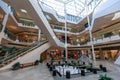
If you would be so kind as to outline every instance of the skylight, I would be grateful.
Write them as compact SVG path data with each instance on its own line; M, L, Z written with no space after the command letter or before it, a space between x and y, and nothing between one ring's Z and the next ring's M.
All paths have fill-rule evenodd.
M95 5L96 5L98 1L102 1L100 0L38 0L41 2L51 7L56 11L58 15L65 16L64 12L65 8L64 10L65 6L66 8L67 15L68 14L75 16L83 17L88 14L86 13L85 9L85 5L87 5L90 12L92 10Z

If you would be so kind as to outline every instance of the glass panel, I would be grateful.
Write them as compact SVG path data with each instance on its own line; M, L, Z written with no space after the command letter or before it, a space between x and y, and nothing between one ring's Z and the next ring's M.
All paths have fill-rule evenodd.
M64 11L64 6L65 4L67 14L72 15L69 17L67 17L69 21L70 20L76 22L80 20L82 18L86 16L87 14L85 10L85 4L87 4L89 12L88 10L88 13L90 13L95 6L99 1L102 1L100 0L38 0L50 6L56 11L58 15L65 16ZM77 18L79 15L80 19Z

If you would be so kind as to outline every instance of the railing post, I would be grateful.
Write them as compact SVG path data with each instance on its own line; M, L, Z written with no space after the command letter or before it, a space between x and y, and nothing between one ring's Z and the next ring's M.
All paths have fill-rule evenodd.
M40 42L41 34L41 30L39 28L38 30L38 42Z

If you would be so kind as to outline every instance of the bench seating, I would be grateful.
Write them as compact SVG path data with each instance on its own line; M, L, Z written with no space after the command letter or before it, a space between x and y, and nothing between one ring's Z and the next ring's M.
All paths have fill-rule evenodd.
M32 63L28 63L20 64L20 68L22 68L32 66L34 65L34 62L30 62Z

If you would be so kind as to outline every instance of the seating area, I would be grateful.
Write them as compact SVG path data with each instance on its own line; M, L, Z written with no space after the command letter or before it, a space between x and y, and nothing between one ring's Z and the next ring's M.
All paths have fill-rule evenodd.
M39 60L37 60L34 62L23 63L17 62L13 65L12 66L12 70L17 70L21 68L24 68L37 65L39 64Z
M30 63L28 63L20 64L20 68L25 68L26 67L33 66L35 64L32 62Z
M87 64L84 62L80 63L80 61L67 61L61 62L63 61L60 61L56 62L49 62L46 64L49 70L52 74L54 76L60 77L64 76L68 79L71 78L72 75L79 75L84 76L92 74L102 73L103 72L107 72L107 68L101 64L98 66L93 66L93 64L91 63Z

